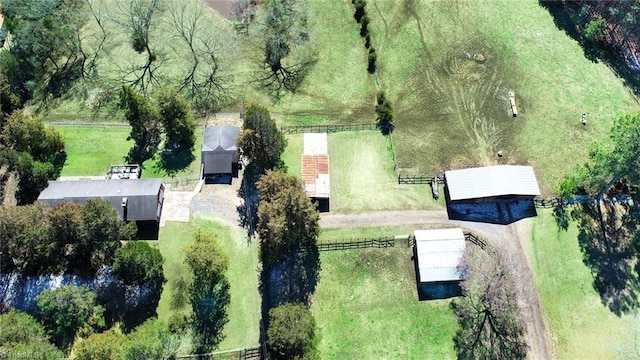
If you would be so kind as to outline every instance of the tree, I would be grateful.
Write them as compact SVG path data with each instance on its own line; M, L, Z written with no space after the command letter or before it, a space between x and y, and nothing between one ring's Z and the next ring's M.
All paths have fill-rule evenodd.
M585 38L590 41L595 42L599 42L603 40L605 36L606 32L606 23L605 19L596 19L589 21L585 27L584 32Z
M126 285L149 285L152 287L161 287L165 280L162 267L164 260L160 252L157 248L152 248L148 243L140 241L130 241L116 251L112 269L114 275Z
M139 326L132 332L128 334L123 347L122 345L123 360L150 359L174 359L180 346L180 340L178 335L171 333L165 324L157 319L153 318L148 320Z
M52 261L47 258L50 254L47 238L47 230L45 226L46 207L41 204L24 206L0 206L0 272L7 273L16 272L27 275L37 275L42 273L42 266L47 267Z
M120 237L121 229L124 225L117 212L108 201L97 199L91 199L84 206L82 215L83 235L83 240L79 245L79 250L76 254L76 260L83 264L75 263L83 268L87 269L87 260L89 260L90 268L93 272L103 265L113 263L115 251L120 247Z
M317 359L319 358L316 348L316 340L315 336L316 326L315 321L307 305L301 304L285 303L269 311L269 326L267 332L267 342L270 356L276 359L286 360L303 359Z
M278 130L275 122L271 117L267 109L258 105L251 105L247 107L244 115L243 130L238 140L238 145L242 150L244 156L261 169L260 173L269 169L282 168L284 165L281 159L281 155L286 147L286 140L281 132Z
M162 160L162 167L170 174L188 167L194 160L193 152L195 144L195 133L196 123L188 101L174 89L170 88L165 88L156 94L156 98L161 122L164 128L165 138L164 147L161 158Z
M78 341L74 346L73 352L76 358L86 360L115 360L121 358L121 352L122 344L125 342L126 338L123 334L112 329L101 333L96 333L89 336L88 338Z
M376 114L377 114L376 121L376 125L381 131L384 135L388 135L393 131L395 127L393 123L393 111L392 107L390 103L387 99L383 91L379 91L377 95Z
M62 202L53 207L47 214L48 238L51 245L48 250L51 260L51 270L57 270L63 272L67 272L70 267L70 263L82 262L84 258L76 261L70 258L68 250L73 249L74 244L81 243L83 235L82 222L82 213L85 206L75 203L68 203Z
M63 167L67 156L64 147L64 142L59 132L52 128L46 128L42 117L33 117L25 115L23 111L15 111L5 122L0 135L0 143L9 148L22 153L28 153L36 161L43 163L51 163L56 171L52 175L55 179L59 174Z
M18 205L24 205L33 203L38 197L40 193L47 185L49 179L53 179L57 176L55 168L49 163L45 163L34 161L32 156L27 153L21 152L11 149L1 149L0 145L0 167L4 166L9 172L13 172L17 177L18 181L18 185L15 194L15 198Z
M285 302L298 302L307 303L317 284L319 275L320 265L319 253L317 247L317 237L320 231L318 211L305 192L299 179L280 171L268 171L260 179L257 184L260 195L260 204L258 208L258 217L257 230L260 240L260 258L263 265L263 296L268 306L277 306Z
M0 63L14 93L20 97L22 104L35 96L43 98L61 96L82 76L86 58L81 50L82 37L80 33L88 19L85 0L40 1L27 5L18 0L3 1L2 9L7 27L12 36L11 46L8 51L0 56Z
M634 185L640 184L640 174L637 170L640 166L640 114L629 114L615 118L609 139L592 143L588 151L589 161L583 165L579 166L574 172L567 175L559 185L558 192L565 197L577 193L585 193L595 196L603 194L611 187L622 180Z
M0 328L5 330L0 332L0 353L5 354L32 354L39 359L47 359L62 358L64 354L48 341L48 337L43 326L36 321L33 317L25 313L13 309L8 312L0 315Z
M159 250L151 247L148 243L140 241L130 241L116 251L112 269L113 273L126 290L119 293L124 296L121 302L123 308L119 311L110 311L110 313L117 312L117 318L122 321L122 325L125 330L131 329L139 325L149 318L157 315L156 311L165 281L162 267L164 260ZM130 306L125 295L133 292L144 294L142 300Z
M192 328L194 335L194 344L198 352L212 351L224 339L223 328L228 321L227 307L230 302L229 284L225 274L229 263L229 259L212 235L196 231L194 235L194 241L184 248L185 262L193 272L193 279L189 291L193 314L192 319Z
M494 254L489 254L478 248L472 247L468 253L467 261L468 269L468 278L462 282L463 298L455 299L450 305L458 318L459 328L454 337L454 345L459 359L525 359L527 354L527 346L524 334L525 328L517 302L515 284L510 271L500 253Z
M163 11L160 0L123 0L117 1L114 8L116 9L113 20L127 31L129 35L132 48L139 54L145 53L145 60L141 64L132 66L126 74L125 79L134 89L138 89L144 94L148 93L151 87L158 85L159 81L156 72L160 65L158 61L158 54L151 41L151 31L154 24L154 17Z
M73 286L63 286L56 289L42 292L37 299L38 317L48 331L50 331L56 344L66 349L72 342L76 334L80 331L89 333L104 326L104 321L103 316L104 308L96 303L96 294L88 289L86 286L81 287Z
M310 66L314 63L314 59L308 46L309 38L306 13L302 3L292 0L268 0L265 7L264 27L262 31L264 38L264 67L267 74L261 80L262 85L275 92L277 97L281 90L295 91L302 81Z
M145 161L152 158L155 154L161 141L161 130L159 118L155 109L141 96L128 86L123 86L120 93L120 106L125 112L125 117L132 128L127 140L134 140L134 144L126 157L127 162L134 163L142 165Z

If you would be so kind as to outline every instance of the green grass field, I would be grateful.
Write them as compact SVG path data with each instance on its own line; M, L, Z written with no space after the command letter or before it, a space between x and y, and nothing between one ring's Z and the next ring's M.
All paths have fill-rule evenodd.
M432 196L430 185L398 185L393 163L393 156L388 140L377 131L357 131L330 134L328 138L331 184L331 211L344 213L381 210L424 209L431 209L438 208L444 205L444 196L436 202ZM301 175L302 135L287 136L289 143L283 157L290 173L299 176Z
M189 313L189 306L179 310L170 309L169 301L173 290L171 286L175 280L181 276L188 276L190 270L183 263L182 248L191 241L194 231L199 230L206 232L213 233L230 258L230 263L227 275L230 284L231 302L228 308L229 321L224 330L225 338L219 346L220 350L254 347L259 343L259 328L261 299L258 290L258 244L247 244L245 235L242 231L234 229L222 224L214 219L196 218L189 223L167 222L165 227L160 229L159 247L165 259L164 269L167 280L158 308L158 315L161 320L167 321L172 314L178 312Z
M412 253L411 248L396 248L325 252L321 253L322 268L320 281L312 300L312 310L319 329L319 350L321 359L451 359L455 358L452 338L458 326L455 316L449 307L450 300L419 301L416 288L414 265L411 259Z
M618 114L640 109L628 90L606 65L593 63L585 58L578 44L556 28L549 13L532 0L514 2L509 0L443 2L427 0L388 1L375 1L368 7L374 44L378 55L381 84L388 92L396 113L395 149L401 171L431 173L457 167L498 163L496 152L503 149L505 156L499 163L531 164L535 167L543 192L551 193L564 173L572 169L574 164L586 160L587 145L608 133L612 118ZM507 95L509 90L515 91L519 114L517 118L511 118ZM585 128L580 123L580 113L587 113L590 120Z
M559 232L551 213L551 211L539 211L538 217L534 221L532 238L534 275L546 321L550 328L555 349L555 359L612 359L627 358L637 353L636 345L640 335L640 318L636 315L626 315L618 317L602 304L599 295L592 285L593 277L582 261L583 257L578 245L576 225L572 224L567 232Z
M65 142L65 149L68 156L64 167L60 176L94 176L105 175L110 164L120 164L124 162L124 158L132 145L131 141L126 140L131 128L127 126L111 126L63 125L58 125L54 128L61 133ZM199 127L196 131L196 143L194 149L195 160L186 169L179 172L175 177L198 177L200 170L200 150L202 145L203 131ZM159 166L157 157L144 162L143 177L163 177L171 180Z

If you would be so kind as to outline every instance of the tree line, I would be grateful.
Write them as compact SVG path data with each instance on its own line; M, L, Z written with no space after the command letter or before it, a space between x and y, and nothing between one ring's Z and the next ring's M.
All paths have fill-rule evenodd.
M317 239L320 230L318 210L303 189L301 179L288 173L280 157L287 143L266 108L256 105L249 105L245 114L243 130L237 142L249 162L244 174L250 173L240 191L245 201L244 205L252 215L245 219L245 225L256 230L260 243L260 258L262 269L260 285L263 313L269 356L275 359L317 359L315 328L315 322L309 308L309 302L319 280L320 262Z

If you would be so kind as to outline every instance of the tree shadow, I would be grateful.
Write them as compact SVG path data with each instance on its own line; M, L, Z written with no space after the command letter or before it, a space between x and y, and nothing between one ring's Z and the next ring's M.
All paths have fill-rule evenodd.
M610 44L602 44L589 41L578 31L578 26L584 27L590 19L589 13L580 12L580 3L568 1L564 2L552 0L539 0L539 5L547 10L551 15L557 28L563 31L570 37L580 44L586 58L593 62L603 61L616 75L622 79L625 85L631 89L633 93L640 94L640 71L635 71L630 67L625 58L623 49L618 46Z
M236 207L239 217L239 225L246 229L249 240L255 234L258 218L259 194L256 185L257 181L263 173L263 169L250 162L244 169L242 181L238 190L238 197L242 199L242 203Z
M599 204L589 203L578 205L572 210L571 216L578 224L579 233L578 238L579 245L584 257L583 261L590 269L594 277L593 285L600 295L602 303L618 316L629 313L634 312L640 304L637 293L640 289L640 282L638 278L636 257L638 240L638 223L636 218L629 215L629 209L626 204L614 202L605 197Z
M264 266L261 273L259 289L262 296L262 317L265 327L268 328L268 314L269 310L286 303L303 303L309 306L311 298L319 282L321 266L319 251L317 246L307 246L302 249L292 249L285 260L271 267Z
M157 167L165 172L169 176L173 177L178 173L188 168L195 159L193 152L189 148L184 150L169 151L167 150L163 151L160 155L160 159L158 163Z

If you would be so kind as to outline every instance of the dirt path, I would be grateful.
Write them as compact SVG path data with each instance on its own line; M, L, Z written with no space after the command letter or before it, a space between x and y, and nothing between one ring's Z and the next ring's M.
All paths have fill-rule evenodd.
M527 342L529 346L528 359L550 359L551 355L547 332L539 303L538 295L530 265L530 235L531 223L529 218L510 225L499 225L475 222L455 221L449 220L446 211L388 211L353 214L334 214L330 213L322 214L320 224L322 228L343 227L388 226L404 226L408 225L423 226L429 226L447 224L458 226L488 240L495 246L504 249L510 260L516 280L519 300L523 310L527 329Z

